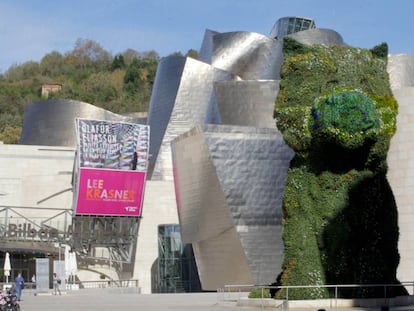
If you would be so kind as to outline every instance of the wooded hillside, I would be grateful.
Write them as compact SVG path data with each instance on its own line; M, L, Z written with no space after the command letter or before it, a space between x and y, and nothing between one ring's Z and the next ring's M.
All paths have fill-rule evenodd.
M25 103L42 100L41 88L43 84L60 84L62 90L48 94L48 98L58 98L78 100L89 103L116 113L140 112L147 111L157 67L160 57L156 51L139 52L130 48L114 56L98 43L89 39L78 39L75 44L74 49L63 54L53 51L43 57L40 62L29 61L21 64L11 66L4 74L0 75L0 140L7 144L18 143L21 131ZM198 53L191 49L186 55L196 58Z

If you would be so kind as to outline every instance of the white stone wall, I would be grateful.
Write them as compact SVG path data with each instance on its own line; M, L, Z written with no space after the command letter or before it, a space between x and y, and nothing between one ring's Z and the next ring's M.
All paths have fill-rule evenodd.
M152 277L151 272L152 266L157 264L158 254L158 226L166 224L178 224L178 216L176 208L174 185L173 181L147 181L144 197L143 210L137 241L137 247L134 268L133 279L138 279L141 292L146 294L151 293L152 283Z
M413 203L414 187L414 87L406 87L393 91L394 95L398 102L399 106L399 112L397 118L397 130L391 141L388 157L388 173L387 177L392 188L398 209L399 225L400 234L398 247L400 255L400 263L397 272L397 276L400 281L414 281L414 271L413 267L414 259L414 207ZM406 288L413 294L413 290L410 286Z
M33 220L39 219L39 221L54 215L53 208L72 208L73 192L69 191L58 193L72 187L71 182L75 151L69 148L41 146L0 144L0 208L5 206L15 208L25 216ZM173 181L147 181L143 207L143 213L137 239L137 247L133 279L138 279L142 293L151 293L152 280L151 269L158 257L158 225L165 224L178 224L178 218L176 208L174 186ZM30 207L40 207L45 208L45 212L41 212ZM4 220L4 215L0 214L0 221ZM91 276L80 271L80 275ZM26 222L21 218L20 222Z
M74 149L59 147L51 147L27 145L14 145L0 144L0 205L6 207L12 207L24 212L24 216L34 220L52 216L53 212L46 210L49 208L70 209L72 205L73 194L71 190L72 186L71 183L73 166L75 153ZM42 210L26 208L29 207L46 208L45 213Z

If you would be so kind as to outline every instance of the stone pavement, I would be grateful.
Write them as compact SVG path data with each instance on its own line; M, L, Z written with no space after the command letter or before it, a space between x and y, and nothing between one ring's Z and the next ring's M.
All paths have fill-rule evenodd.
M319 308L283 308L267 308L259 303L253 306L238 306L235 300L222 301L217 293L196 293L174 294L143 294L127 292L121 290L97 289L81 289L83 290L69 291L59 296L50 295L52 291L45 293L40 293L36 294L33 290L24 290L20 304L22 311L81 311L86 310L90 311L123 310L144 310L153 311L176 310L187 311L194 310L231 311L235 310L242 311L249 311L265 309L270 310L295 311L317 311ZM381 311L381 308L323 308L327 311ZM414 311L414 306L406 306L404 307L390 307L389 311Z

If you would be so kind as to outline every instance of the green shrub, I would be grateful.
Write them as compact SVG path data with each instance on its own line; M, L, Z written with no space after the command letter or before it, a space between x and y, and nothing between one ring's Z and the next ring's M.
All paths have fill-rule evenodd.
M387 43L380 43L382 44L378 45L371 49L371 52L377 57L386 59L388 56L388 47Z
M248 298L271 298L271 297L269 289L265 288L254 288L256 289L252 289L249 293Z

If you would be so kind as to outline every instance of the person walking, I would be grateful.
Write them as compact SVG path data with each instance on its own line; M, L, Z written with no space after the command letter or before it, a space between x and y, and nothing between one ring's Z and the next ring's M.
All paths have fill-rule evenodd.
M56 273L54 273L53 276L54 293L54 295L57 295L58 292L60 296L61 295L60 286L61 282L60 277L59 279Z
M36 277L34 273L31 279L32 287L32 289L34 289L36 288Z
M21 274L22 273L18 273L18 275L15 279L15 284L17 300L19 301L21 300L22 290L24 287L24 283L25 281Z

